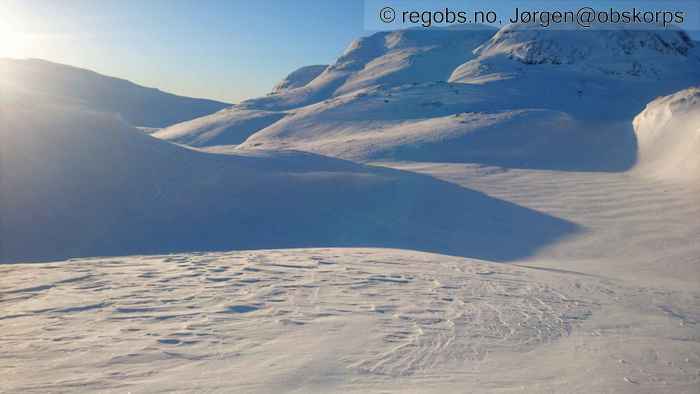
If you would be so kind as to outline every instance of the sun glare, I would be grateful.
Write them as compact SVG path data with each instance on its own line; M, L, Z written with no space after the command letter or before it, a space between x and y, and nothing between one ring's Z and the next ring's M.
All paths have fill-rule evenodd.
M33 48L35 40L32 35L27 32L23 31L22 23L18 14L10 6L4 9L0 9L0 12L3 16L3 20L0 24L0 57L12 57L16 58L31 57L31 52Z
M0 57L14 57L19 58L28 56L32 42L30 35L11 30L6 26L0 26Z

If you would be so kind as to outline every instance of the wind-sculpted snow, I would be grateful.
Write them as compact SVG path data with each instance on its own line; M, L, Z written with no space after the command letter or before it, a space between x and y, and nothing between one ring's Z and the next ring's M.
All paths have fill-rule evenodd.
M0 369L4 371L3 388L12 392L57 391L198 391L271 392L283 386L289 390L330 392L420 388L446 392L463 391L466 386L485 391L492 385L535 388L546 381L549 388L558 387L552 379L530 380L517 377L518 373L553 357L546 351L567 343L577 344L576 349L562 352L587 358L582 339L594 338L611 343L604 357L619 365L605 373L618 376L587 383L603 391L670 387L646 377L646 369L658 368L651 359L629 356L618 363L614 355L622 341L614 332L625 328L625 320L612 323L606 313L628 317L643 313L660 321L672 313L675 324L663 324L669 335L688 337L700 318L695 308L700 298L684 298L682 294L626 286L596 277L553 272L415 252L375 249L305 249L104 258L0 267L3 280L0 286L3 354ZM663 366L663 376L677 389L692 388L699 359L694 358L680 366ZM586 375L587 367L567 375L571 382ZM695 339L684 342L686 355L697 348ZM519 363L521 368L503 368L503 364ZM648 328L634 327L640 338Z
M646 109L634 119L634 127L639 146L639 156L636 171L643 175L675 180L683 180L697 183L700 178L700 88L690 88L668 96L658 98L647 105Z
M66 257L203 250L217 250L317 246L367 246L400 247L497 260L508 260L528 255L552 241L578 230L571 223L425 176L377 167L370 167L306 153L284 152L264 152L229 155L193 151L149 136L106 116L64 106L41 105L33 101L4 105L1 133L0 178L3 193L0 208L2 241L1 260L5 262L61 259ZM504 233L514 237L505 248L501 245Z
M5 356L21 355L27 340L48 343L31 355L32 372L18 366L13 379L4 383L13 388L49 390L68 379L86 389L108 389L126 377L135 386L143 379L155 379L164 384L173 384L173 370L196 361L203 368L212 367L229 369L255 360L299 336L319 335L335 348L348 346L337 339L356 343L356 348L328 360L346 367L349 373L396 376L433 373L452 364L480 361L490 352L525 350L565 337L597 308L590 292L599 291L592 282L570 295L566 281L554 287L533 277L526 270L442 256L387 250L358 250L327 250L271 251L80 260L54 265L19 266L2 270L4 305L0 319L13 327L2 333ZM82 368L78 355L89 350L91 368ZM102 342L99 336L114 332L113 342ZM214 380L203 380L197 390L202 391ZM133 373L114 375L110 374L125 367ZM52 331L44 333L36 328L51 324ZM344 336L349 328L365 335ZM299 368L290 359L281 368ZM317 364L312 373L322 375L324 368ZM31 382L21 377L29 373L37 377ZM188 370L186 375L195 376L198 368ZM300 350L292 348L284 360ZM25 338L21 343L11 338ZM343 330L334 333L333 326Z
M91 71L37 59L0 59L0 87L7 95L7 89L29 91L49 97L55 102L68 102L81 105L90 110L118 115L128 123L134 126L145 127L163 127L210 114L226 107L230 104L209 100L178 96L155 89L143 87L122 79L104 76Z

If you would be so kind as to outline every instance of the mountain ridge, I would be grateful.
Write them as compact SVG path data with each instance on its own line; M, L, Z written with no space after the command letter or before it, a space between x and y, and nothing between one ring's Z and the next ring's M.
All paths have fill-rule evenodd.
M73 102L95 111L118 114L131 125L142 127L164 127L209 114L232 105L214 100L187 97L165 92L157 88L145 87L125 79L106 75L88 69L57 63L42 59L23 59L1 58L0 63L0 84L15 90L31 90L34 94L38 92L54 97L58 100Z

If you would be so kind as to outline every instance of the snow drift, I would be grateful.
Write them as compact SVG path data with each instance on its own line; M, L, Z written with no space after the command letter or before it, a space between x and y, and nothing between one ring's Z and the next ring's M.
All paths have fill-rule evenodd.
M696 182L700 180L700 88L693 87L665 97L658 98L647 105L644 111L634 118L634 128L639 146L638 161L636 168L640 174L665 179Z
M195 250L223 250L315 246L384 246L439 251L450 254L476 256L493 260L506 260L528 254L556 238L577 230L573 224L445 182L400 171L365 166L306 153L284 152L261 152L227 155L199 152L159 140L126 125L114 117L65 104L44 101L39 97L21 94L1 97L0 148L0 262L60 259L79 256L118 255ZM502 244L503 236L511 238L506 248Z
M519 168L541 168L565 170L623 171L631 168L636 161L637 147L631 121L651 99L700 83L700 57L695 43L681 30L633 30L627 27L611 30L552 30L530 25L510 25L497 32L447 29L429 30L408 30L375 34L355 41L339 59L305 87L243 102L236 112L220 123L212 118L171 127L157 136L186 144L189 137L195 146L216 146L216 139L201 141L194 137L230 123L232 139L242 149L295 149L359 161L392 160L420 160L479 163ZM257 122L259 111L279 114L275 121L265 124Z

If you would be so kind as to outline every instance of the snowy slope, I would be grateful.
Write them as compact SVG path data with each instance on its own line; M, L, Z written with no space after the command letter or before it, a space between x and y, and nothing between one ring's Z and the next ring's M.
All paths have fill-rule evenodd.
M495 30L485 27L469 29L412 29L381 33L356 41L337 62L333 67L339 70L358 69L336 90L335 96L373 86L395 86L410 83L445 81L456 66L473 57L472 50L491 36ZM378 51L379 56L363 56L373 50Z
M494 30L485 27L470 29L413 29L388 32L381 32L355 40L337 60L303 88L286 91L279 94L246 101L242 104L262 109L282 110L300 107L360 89L373 86L394 86L409 83L443 81L447 79L455 67L474 57L472 50L485 41L493 34Z
M439 83L384 88L379 88L339 97L328 102L303 108L251 136L242 146L246 147L279 149L286 148L299 149L356 160L368 160L385 158L459 161L485 159L527 159L539 155L542 160L546 160L540 148L546 148L546 140L560 141L559 149L575 144L571 131L578 127L572 117L561 111L535 108L512 109L512 97L504 96L498 90L488 90L475 86Z
M16 59L0 59L0 89L23 89L53 97L58 101L68 101L85 106L94 111L117 114L131 125L149 127L162 127L206 115L230 105L225 103L209 100L178 96L155 89L143 87L125 80L106 76L87 70L37 59L20 60Z
M288 75L273 88L273 93L278 93L286 90L303 87L305 86L323 72L329 65L311 65L299 68Z
M638 160L636 168L640 174L667 179L684 180L697 184L700 179L700 88L690 88L668 96L659 98L651 102L634 120L634 127L639 147Z
M0 368L5 371L2 388L11 392L239 392L272 393L281 391L351 393L384 392L437 393L567 392L668 393L697 392L700 345L697 339L699 293L642 286L571 271L502 264L410 251L378 249L294 249L81 259L52 264L24 264L0 266L0 284L3 351Z
M675 29L635 30L623 25L607 30L585 30L575 29L553 30L531 25L519 25L505 26L486 43L475 50L478 57L458 67L449 78L451 82L479 84L508 92L516 91L524 97L528 105L563 110L587 122L596 119L611 121L630 121L652 98L685 88L700 81L700 51L684 31Z
M77 256L116 255L193 250L220 250L268 247L333 246L382 246L403 247L500 260L527 255L551 241L577 230L573 224L443 182L404 172L366 166L305 153L283 152L261 152L233 155L212 154L191 150L151 137L108 116L63 104L43 103L39 96L12 95L13 100L2 101L2 126L0 130L0 183L2 194L0 209L2 241L0 258L3 262L56 259ZM495 248L504 233L519 235L509 248Z
M243 143L250 135L276 122L286 115L284 113L240 108L239 106L234 106L209 115L178 124L158 131L151 135L169 141L196 147L215 145L231 145Z
M504 72L505 70L491 70L485 60L489 59L495 61L505 58L527 65L566 65L568 70L622 77L668 78L677 72L686 73L695 70L697 58L690 56L695 44L685 32L676 28L662 29L634 30L623 25L608 26L604 29L545 29L537 25L513 24L500 29L488 42L476 49L478 59L461 66L454 71L451 81L464 81L483 76L485 72ZM481 67L474 67L476 62Z

